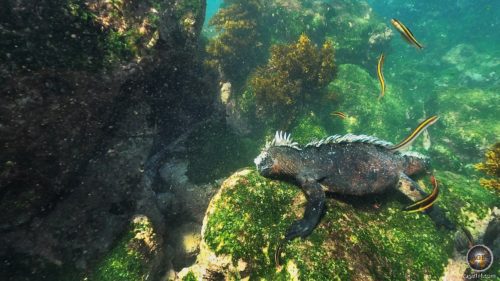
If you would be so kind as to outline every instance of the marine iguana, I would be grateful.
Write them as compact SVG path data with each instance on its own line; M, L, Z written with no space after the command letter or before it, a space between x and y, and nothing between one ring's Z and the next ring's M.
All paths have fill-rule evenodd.
M263 150L254 161L258 171L261 175L267 178L285 181L300 186L306 197L307 202L302 219L295 221L288 230L283 241L278 247L275 258L279 261L279 253L282 244L297 237L304 238L310 234L318 224L325 207L325 191L334 193L358 196L396 191L402 193L413 202L428 201L427 195L412 178L416 178L430 173L429 158L415 152L399 152L403 148L408 147L422 131L437 121L438 117L434 116L422 122L407 138L397 145L371 136L347 134L343 136L337 135L331 136L321 140L311 142L301 147L298 143L293 142L290 135L282 132L277 132L274 138ZM455 228L454 224L447 219L441 209L432 202L425 211L437 224L451 230Z

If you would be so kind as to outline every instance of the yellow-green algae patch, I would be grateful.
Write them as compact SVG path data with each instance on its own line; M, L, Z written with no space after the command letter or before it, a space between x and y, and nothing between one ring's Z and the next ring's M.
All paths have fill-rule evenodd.
M191 271L187 273L187 275L182 278L182 281L196 281L198 280L195 275L192 271Z
M289 243L282 253L282 268L277 268L274 263L274 254L277 245L292 222L301 216L305 202L304 197L298 187L281 182L268 180L258 175L256 171L248 169L232 176L223 183L220 191L211 203L205 219L203 238L207 248L218 256L228 256L232 262L234 271L238 262L245 264L244 270L237 272L227 272L223 274L237 280L248 277L252 280L424 280L435 280L441 277L452 250L452 232L437 229L429 217L422 214L408 214L400 211L402 207L408 203L405 198L397 194L389 194L367 198L351 197L345 198L327 199L328 210L313 233L304 240L297 239Z
M129 229L106 256L96 265L94 271L87 280L96 281L128 281L132 280L136 281L145 280L149 280L149 271L151 262L158 248L158 241L151 221L146 216L136 216Z

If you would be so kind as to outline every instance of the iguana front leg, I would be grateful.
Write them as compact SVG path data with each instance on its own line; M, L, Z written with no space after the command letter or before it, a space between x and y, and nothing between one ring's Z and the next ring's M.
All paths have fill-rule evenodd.
M317 225L324 210L325 206L325 194L320 184L316 180L305 178L302 180L299 179L299 183L306 197L307 203L302 219L293 222L286 234L284 239L277 246L275 254L275 262L277 266L279 266L281 253L287 241L300 237L305 238L312 232Z
M285 236L285 241L291 240L297 237L305 238L312 232L317 225L324 210L325 204L325 194L320 184L315 180L308 178L301 180L299 178L299 183L305 195L307 200L307 204L302 219L293 222L291 226L288 230Z

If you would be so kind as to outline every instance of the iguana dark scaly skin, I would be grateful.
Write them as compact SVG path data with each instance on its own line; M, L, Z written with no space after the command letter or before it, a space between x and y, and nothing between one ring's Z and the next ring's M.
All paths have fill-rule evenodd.
M301 147L290 139L290 135L278 132L275 137L254 161L260 174L267 178L285 181L300 186L307 199L307 203L303 218L294 222L286 233L284 242L299 237L307 237L317 225L325 207L325 191L334 193L358 196L388 192L401 192L411 200L416 201L425 197L426 193L411 179L430 173L430 167L428 158L416 153L402 153L392 150L393 144L369 136L359 135L332 136L323 140L313 142ZM425 211L436 223L450 229L456 228L444 215L437 205L435 205Z

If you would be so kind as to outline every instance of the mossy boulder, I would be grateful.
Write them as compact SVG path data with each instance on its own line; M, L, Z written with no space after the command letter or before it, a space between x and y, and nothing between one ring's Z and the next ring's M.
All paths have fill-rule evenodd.
M401 208L408 203L404 197L396 193L364 198L337 197L327 199L327 210L319 225L310 236L303 240L297 239L289 243L281 255L283 267L277 268L274 263L274 253L279 242L292 222L302 215L305 198L298 187L281 182L268 180L260 176L252 169L245 169L234 174L223 183L219 192L212 200L206 214L202 231L201 251L196 264L183 270L183 276L200 279L209 276L225 277L229 280L240 280L246 278L268 280L435 280L441 277L453 249L453 234L445 230L437 229L429 217L422 214L410 214L401 212ZM442 197L451 198L446 185ZM478 199L473 195L466 199L460 199L468 202ZM454 211L452 203L448 199L443 201ZM481 209L495 203L490 200Z
M484 150L497 142L500 135L500 125L497 120L500 113L498 105L498 95L495 90L478 89L470 88L459 88L440 92L437 98L438 106L440 110L439 114L440 118L439 123L443 124L438 134L436 150L436 153L440 154L449 155L453 161L450 161L450 166L456 167L457 169L466 168L469 172L473 170L472 165L465 167L460 163L476 163L480 161Z
M320 119L314 112L309 112L311 113L305 115L298 119L297 124L292 128L291 132L294 140L302 143L306 143L312 141L312 139L321 139L329 135L323 126Z
M343 112L348 116L344 121L344 130L349 133L373 135L389 141L396 142L403 138L411 129L417 125L416 120L407 120L406 107L401 97L401 91L397 88L388 86L385 95L379 99L380 91L380 87L376 78L370 75L366 70L359 66L351 64L343 64L338 67L338 73L336 79L328 85L328 93L326 97L325 108L326 112L337 111Z
M85 280L102 281L156 280L160 262L164 254L161 250L162 237L156 233L156 230L149 218L145 216L139 215L133 218L129 229L116 244L95 267L93 271Z
M143 57L152 55L156 52L154 48L159 38L160 13L167 7L161 1L153 0L139 2L118 0L112 1L101 1L91 0L84 3L80 3L76 1L70 1L70 11L73 16L87 19L91 19L103 29L106 33L105 45L106 49L106 63L110 64L119 63L123 63L123 61L140 61Z
M500 80L498 75L496 75L500 69L499 63L493 63L495 57L499 55L498 51L482 50L485 48L478 47L468 44L458 44L447 52L442 58L443 61L453 67L453 70L449 71L451 75L459 76L458 77L462 85L487 87L492 85L499 86L500 84Z

